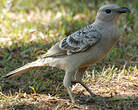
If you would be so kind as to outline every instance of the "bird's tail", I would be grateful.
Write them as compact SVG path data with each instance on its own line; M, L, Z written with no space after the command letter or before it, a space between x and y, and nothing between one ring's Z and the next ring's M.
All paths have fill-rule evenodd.
M1 77L6 78L10 78L17 75L24 73L34 68L36 68L41 67L46 65L45 61L46 62L45 60L47 59L39 59L35 61L27 64L15 70L10 72L4 76Z

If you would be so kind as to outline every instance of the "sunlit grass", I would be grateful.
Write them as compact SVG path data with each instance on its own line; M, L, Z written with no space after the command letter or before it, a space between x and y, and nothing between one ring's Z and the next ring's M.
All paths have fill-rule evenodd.
M44 53L56 42L62 39L68 35L85 26L91 23L95 20L96 10L105 3L102 1L98 1L98 6L96 1L70 0L63 0L62 2L57 0L9 0L9 3L5 0L1 0L0 9L0 75L6 74L8 72L36 59L39 55ZM95 94L105 97L116 96L130 96L126 98L131 102L137 101L134 97L131 101L132 95L138 97L137 91L138 83L138 67L137 69L138 59L137 45L138 39L137 28L138 24L137 20L138 18L137 11L138 9L136 1L131 3L129 1L123 2L123 0L119 0L112 2L117 4L129 7L131 10L131 14L127 15L122 15L118 22L122 35L119 42L110 52L105 59L89 68L86 72L86 74L83 80L91 89ZM55 68L40 68L42 69L33 70L29 72L14 79L4 81L0 78L0 108L15 108L14 104L18 106L22 105L27 104L31 105L31 107L36 109L38 105L42 105L38 102L44 101L51 107L54 101L54 103L59 101L59 104L54 108L72 108L66 102L66 97L68 97L63 86L62 81L64 76L64 72ZM121 108L121 105L127 103L122 98L120 99L112 99L120 101L118 102L111 101L110 106L115 109ZM79 85L74 90L75 93L86 91ZM101 107L100 105L96 105L97 107ZM41 97L42 99L37 98Z

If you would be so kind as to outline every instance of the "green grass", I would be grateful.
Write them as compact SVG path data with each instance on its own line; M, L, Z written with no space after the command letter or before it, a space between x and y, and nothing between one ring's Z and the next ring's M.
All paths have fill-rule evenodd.
M104 4L103 0L96 2L96 0L61 0L13 0L9 3L5 0L0 0L0 68L0 75L3 75L12 70L36 59L40 55L44 53L56 42L62 39L66 36L87 25L91 23L95 20L96 12L99 7ZM138 92L137 94L138 86L138 45L138 13L137 15L138 7L138 2L135 0L132 2L121 0L111 1L113 0L106 0L110 3L114 3L122 6L126 6L131 9L131 14L127 15L122 15L118 21L119 26L122 34L120 39L117 44L106 57L105 59L94 65L87 70L85 77L83 80L91 89L94 93L103 97L109 97L108 102L105 104L97 102L93 103L90 103L90 106L97 109L104 107L108 110L110 108L114 110L123 109L127 110L132 109L136 109L138 106ZM37 69L30 71L23 75L17 77L13 79L4 81L0 79L0 108L5 109L22 109L42 109L46 108L53 109L57 108L60 109L71 109L75 108L82 109L76 105L68 105L67 102L69 98L64 87L63 86L62 82L64 75L64 71L54 68L47 67L45 68ZM79 84L74 91L75 96L79 99L79 95L83 94L82 91L87 96L86 92ZM78 103L82 103L86 99L78 101Z

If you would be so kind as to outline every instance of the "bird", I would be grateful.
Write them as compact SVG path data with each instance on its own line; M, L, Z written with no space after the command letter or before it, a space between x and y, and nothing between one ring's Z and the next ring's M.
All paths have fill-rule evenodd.
M40 56L37 60L27 64L17 69L16 69L1 77L6 78L11 78L15 76L26 72L34 68L38 68L40 67L47 66L56 67L65 71L65 75L63 80L63 84L67 91L72 103L76 103L75 99L73 96L71 89L71 85L74 83L79 83L89 92L92 97L95 96L87 86L87 85L83 83L82 79L87 68L92 65L104 58L108 52L109 52L119 39L119 38L121 34L118 24L117 26L117 21L119 17L122 13L130 13L130 9L126 8L128 7L119 6L115 4L108 4L101 6L97 12L96 18L94 22L75 32L70 35L67 36L60 41L59 41L54 45L44 54Z

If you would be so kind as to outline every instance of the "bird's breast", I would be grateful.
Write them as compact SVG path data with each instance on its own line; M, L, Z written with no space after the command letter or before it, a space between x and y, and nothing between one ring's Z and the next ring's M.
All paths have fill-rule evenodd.
M116 31L112 29L112 30L109 29L108 31L108 29L103 32L104 33L100 41L94 46L89 49L91 50L88 50L85 54L83 60L84 58L84 61L80 66L92 65L93 64L105 57L107 54L112 48L116 43L118 40L120 35L120 31Z

